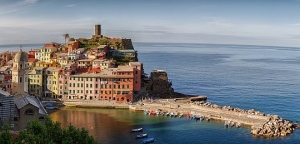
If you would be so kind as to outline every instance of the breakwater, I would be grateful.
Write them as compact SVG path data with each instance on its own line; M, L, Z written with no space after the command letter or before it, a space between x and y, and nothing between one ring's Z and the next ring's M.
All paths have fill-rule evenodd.
M183 103L176 101L176 99L159 99L161 100L139 102L134 104L122 104L116 103L109 101L87 101L83 100L79 101L66 101L63 103L67 106L71 106L91 108L121 108L133 110L138 111L145 111L153 112L154 115L158 110L162 112L171 114L178 116L188 116L203 117L204 119L208 119L224 121L227 125L229 121L231 126L236 125L248 127L251 127L251 134L256 136L269 137L278 137L285 136L292 133L298 125L292 122L283 119L276 115L267 114L257 111L253 109L249 110L246 110L238 108L234 108L230 106L219 106L215 104L211 104L210 102L198 101Z

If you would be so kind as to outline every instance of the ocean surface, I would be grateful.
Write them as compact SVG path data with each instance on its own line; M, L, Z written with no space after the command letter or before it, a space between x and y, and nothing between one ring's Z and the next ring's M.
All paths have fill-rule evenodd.
M264 113L277 114L286 119L300 123L300 48L264 46L238 45L202 44L156 43L134 43L134 47L138 52L139 61L143 62L146 73L150 74L151 70L156 69L162 69L168 71L168 76L172 81L174 90L182 93L208 96L208 101L220 105L228 105L245 109L254 109ZM125 110L105 109L92 109L70 108L66 107L50 115L53 119L61 122L63 127L67 127L70 123L78 127L85 127L96 139L105 144L129 144L142 143L142 141L133 139L135 135L128 132L132 128L143 127L148 136L156 138L154 143L163 144L179 144L183 143L187 144L202 143L285 143L289 144L296 143L300 143L300 130L296 130L294 133L283 138L271 138L269 139L253 137L250 133L250 128L225 128L223 123L217 121L205 122L194 121L183 118L174 118L159 116L149 116L142 113ZM15 51L19 49L20 45L1 45L0 50L6 50ZM34 45L22 45L24 50L28 50L32 48L40 48L42 44Z

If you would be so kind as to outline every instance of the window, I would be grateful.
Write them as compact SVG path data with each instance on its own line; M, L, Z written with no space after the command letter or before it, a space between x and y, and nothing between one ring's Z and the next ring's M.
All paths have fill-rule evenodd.
M88 88L88 84L86 84L87 89Z
M92 84L90 84L91 89L92 88Z
M83 87L83 83L81 83L81 87Z
M86 94L88 94L88 90L86 90Z
M70 82L69 87L72 87L72 83L71 84Z
M90 78L90 81L92 81L92 78Z
M92 90L90 90L90 94L92 94Z
M73 94L75 94L75 90L73 90Z
M22 77L19 78L20 83L22 83Z
M26 109L25 114L28 115L34 115L34 111L31 109Z
M77 83L77 87L81 86L79 85L81 84Z
M83 93L83 90L81 90L81 93Z
M95 84L95 87L98 88L98 84Z

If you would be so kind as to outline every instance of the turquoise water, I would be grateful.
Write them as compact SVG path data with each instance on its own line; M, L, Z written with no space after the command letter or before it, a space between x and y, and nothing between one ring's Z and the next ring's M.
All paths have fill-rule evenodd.
M266 113L277 114L286 119L299 122L300 116L300 87L300 48L261 46L229 45L199 44L172 44L150 43L134 43L135 48L138 52L139 60L144 63L145 72L149 73L154 69L163 69L167 71L170 79L172 79L174 89L179 92L190 94L208 95L208 101L222 105L229 105L246 109L255 109ZM104 143L141 143L141 140L133 140L134 135L127 132L132 128L143 127L147 133L155 138L155 143L249 143L299 143L300 139L300 133L298 129L291 135L284 138L274 138L270 139L256 138L251 135L249 128L235 128L225 129L222 123L214 122L197 122L185 119L162 117L146 116L142 113L137 113L125 110L114 110L80 109L66 108L62 110L52 114L53 119L58 120L65 126L71 123L79 127L86 127L90 132L94 136L100 141ZM9 46L5 46L5 48L17 49L20 47ZM23 49L32 47L29 45ZM4 46L0 46L3 50Z

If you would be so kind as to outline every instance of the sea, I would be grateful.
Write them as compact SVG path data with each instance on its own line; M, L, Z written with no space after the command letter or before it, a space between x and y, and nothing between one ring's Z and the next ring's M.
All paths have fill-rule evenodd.
M187 94L200 95L206 95L209 102L223 106L229 106L238 107L244 109L254 109L267 114L276 114L283 118L300 123L300 48L294 47L283 47L248 45L199 44L173 43L133 43L135 48L138 52L138 60L143 63L145 72L149 74L153 70L158 69L166 71L175 91ZM103 144L139 144L143 141L134 139L134 137L137 133L129 133L129 129L143 127L148 136L156 139L154 143L161 144L180 144L225 143L235 144L236 143L253 143L258 144L271 143L279 144L284 143L289 144L300 143L300 129L295 130L293 134L280 138L265 138L255 137L250 134L250 128L225 128L223 123L218 121L195 121L184 118L173 118L161 116L153 116L145 115L141 112L136 112L127 110L113 109L90 109L65 107L60 110L51 114L50 117L54 120L59 121L64 128L71 124L79 128L83 127L88 130L90 134ZM7 51L17 51L21 45L0 45L0 50ZM22 45L22 49L27 50L41 48L43 44L29 44Z

